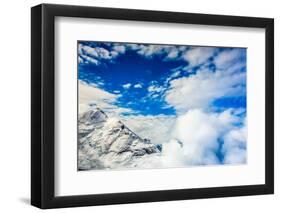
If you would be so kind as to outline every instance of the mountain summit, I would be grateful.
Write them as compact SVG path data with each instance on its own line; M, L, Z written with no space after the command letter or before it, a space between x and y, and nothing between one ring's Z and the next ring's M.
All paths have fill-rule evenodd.
M117 119L108 117L101 109L98 108L92 109L84 113L79 116L79 131L78 136L79 140L78 149L78 170L105 169L113 169L141 167L147 167L145 162L160 155L160 151L158 147L147 139L144 139L140 137L132 131L123 123Z

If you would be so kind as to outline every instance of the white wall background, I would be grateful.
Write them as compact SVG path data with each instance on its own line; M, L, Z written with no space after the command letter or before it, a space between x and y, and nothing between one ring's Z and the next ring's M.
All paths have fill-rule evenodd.
M35 0L24 1L18 0L1 1L0 23L1 29L0 59L1 63L0 88L1 95L0 114L1 128L0 164L1 168L0 181L0 212L39 212L40 210L29 205L30 189L30 7L43 2ZM275 173L275 195L195 200L189 201L179 201L155 203L118 205L50 210L52 212L90 212L94 211L103 212L146 212L150 211L163 212L227 212L278 212L281 207L281 171L280 167L281 153L279 142L281 138L281 119L280 114L281 110L281 76L278 71L281 67L279 59L281 52L280 40L281 34L281 15L279 2L271 0L257 1L234 0L230 1L220 0L205 1L197 0L190 1L186 0L160 1L145 0L133 1L127 0L119 1L109 0L105 1L101 0L55 0L51 1L45 0L44 3L71 4L77 4L93 6L118 7L142 9L163 10L202 13L234 15L269 17L275 18L275 107Z

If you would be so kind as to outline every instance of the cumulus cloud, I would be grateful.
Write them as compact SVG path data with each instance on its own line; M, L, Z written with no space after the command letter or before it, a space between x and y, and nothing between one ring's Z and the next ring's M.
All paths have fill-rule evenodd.
M132 85L131 83L128 83L121 86L125 89L129 89Z
M138 54L147 58L152 58L160 54L164 61L173 60L181 60L186 61L189 65L185 68L190 68L201 65L216 54L218 52L218 48L206 47L197 47L187 48L186 46L168 45L144 44L109 43L106 48L100 47L94 47L79 43L78 47L79 63L93 63L97 65L101 64L101 60L107 60L111 61L120 55L125 54L129 50L133 50ZM219 68L223 63L224 65L228 62L232 62L230 60L236 57L241 57L241 52L243 55L243 48L236 48L229 53L226 51L218 57L215 62ZM99 63L95 62L98 61Z
M178 144L182 144L181 149L179 145L175 146L175 140L172 141L172 147L178 147L176 149L178 153L174 153L174 156L179 155L184 165L194 165L217 164L222 163L216 154L219 152L226 154L223 160L224 163L243 163L246 156L246 139L245 135L246 127L238 128L235 124L242 119L237 117L232 110L228 110L221 113L208 113L198 109L194 109L178 117L173 133L175 138L178 142ZM169 143L163 147L169 150ZM220 149L220 143L224 143L221 151ZM226 142L222 142L224 137Z
M219 54L214 60L214 64L216 65L217 69L227 69L232 66L236 66L240 64L241 65L246 63L246 52L244 48L234 48L236 49L228 50L224 51ZM242 62L239 62L240 61Z
M79 44L78 49L79 57L84 60L79 60L79 63L83 63L88 62L93 63L97 65L101 63L101 60L107 60L111 61L120 55L125 54L129 50L133 50L138 54L147 58L152 58L160 54L164 61L175 60L182 60L188 62L188 67L192 67L200 65L210 58L217 52L217 48L207 47L197 47L187 48L186 46L170 45L144 44L136 44L114 43L108 43L107 48L99 47L95 47L89 46L85 44ZM224 62L224 57L222 54L221 58L217 58L217 63ZM100 63L96 63L95 60L99 61ZM227 57L228 54L225 55Z
M121 54L125 53L126 49L127 48L123 45L120 45L118 44L113 46L113 50L114 50L119 53L123 53Z
M150 116L136 115L121 117L120 119L133 131L141 137L150 139L152 143L158 144L162 144L162 151L161 156L154 160L163 167L178 167L196 165L236 164L240 164L245 163L247 154L246 149L246 135L247 129L244 123L244 117L238 116L239 112L237 110L231 109L218 113L207 112L199 109L193 109L180 116L167 116L163 115L155 116Z
M148 58L152 58L157 55L162 55L164 60L175 60L179 59L180 54L186 49L184 48L179 48L182 46L169 45L165 45L147 44L127 44L126 47L126 49L133 50L140 55L145 57Z
M201 65L201 64L206 62L210 57L212 57L217 50L217 48L207 47L195 47L191 49L186 51L183 55L183 59L189 63L189 66L193 67L196 66Z
M246 146L247 134L246 127L244 126L238 129L234 129L228 132L224 137L224 143L222 149L222 151L224 155L224 163L227 164L238 164L245 163L246 161Z
M155 55L162 54L162 53L164 49L163 45L139 45L137 53L146 57L151 57Z
M184 152L184 150L181 144L176 140L173 139L168 143L163 144L162 151L161 162L163 166L168 167L183 167L189 165L187 161L187 158Z
M110 51L107 50L107 49L100 47L92 47L85 45L80 44L79 46L80 50L79 52L83 52L90 56L95 57L93 58L109 59L112 57Z
M201 69L195 74L185 77L180 78L170 81L170 85L169 89L166 93L165 98L166 102L172 106L177 110L182 112L194 108L204 108L208 106L216 99L223 97L237 96L241 96L245 95L246 72L229 72L226 70L213 72L208 69Z
M112 62L113 58L114 59L121 54L124 54L126 50L126 47L117 43L111 46L108 46L108 48L98 47L94 47L79 43L78 47L79 61L77 62L82 63L91 63L97 65L103 64L102 63L102 61L108 61Z

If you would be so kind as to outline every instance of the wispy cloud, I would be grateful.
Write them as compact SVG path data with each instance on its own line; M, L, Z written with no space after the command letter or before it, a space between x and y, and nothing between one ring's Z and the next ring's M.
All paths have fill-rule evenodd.
M148 92L162 92L165 88L161 86L152 85L148 87Z

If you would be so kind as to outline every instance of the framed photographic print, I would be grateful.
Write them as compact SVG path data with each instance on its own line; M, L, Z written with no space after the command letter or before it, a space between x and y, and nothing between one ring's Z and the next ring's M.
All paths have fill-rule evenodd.
M32 65L31 70L32 93L31 188L31 204L40 208L52 208L97 205L160 201L266 194L273 194L274 187L274 20L269 18L260 18L138 10L42 4L31 8Z

